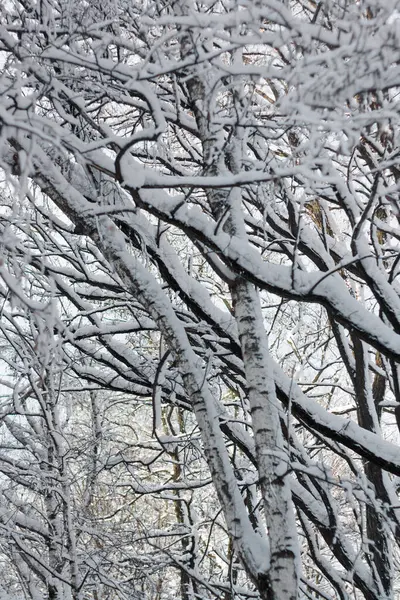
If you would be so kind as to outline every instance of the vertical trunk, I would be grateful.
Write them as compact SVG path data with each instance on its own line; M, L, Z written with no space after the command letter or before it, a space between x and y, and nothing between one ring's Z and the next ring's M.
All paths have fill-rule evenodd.
M300 560L295 519L288 478L289 457L284 447L279 418L279 410L269 353L267 336L264 326L259 297L254 285L237 276L230 287L241 347L253 425L259 473L270 544L270 569L267 576L258 582L259 591L262 597L271 600L297 600ZM223 174L228 171L238 174L243 167L245 130L237 124L230 141L227 145L224 132L219 124L211 122L213 107L208 105L208 99L212 97L212 87L205 76L192 78L188 85L203 147L205 173L214 175ZM223 222L222 229L243 239L243 253L248 245L243 213L242 196L239 188L228 190L207 190L208 199L215 219ZM237 114L241 114L245 109L245 94L240 81L232 93L232 100L237 108ZM232 61L241 63L243 58L238 50Z
M190 516L190 506L182 496L180 491L177 488L174 492L176 499L174 503L176 519L177 523L191 527L193 523ZM197 584L185 570L181 568L180 575L180 580L181 600L191 600L198 595ZM190 553L190 557L187 562L191 571L195 570L195 559L196 545L195 537L184 535L181 540L182 553L186 558ZM173 461L173 481L178 483L182 474L181 464L182 458L180 449L177 447L168 453L171 457ZM184 420L181 408L177 408L177 417L180 435L186 433ZM166 434L172 433L172 435L176 435L175 431L170 431L166 417L163 420Z
M42 401L42 407L44 418L44 423L43 432L46 440L47 452L47 461L45 477L46 492L45 493L45 504L49 535L47 544L48 550L48 561L49 567L52 573L61 573L62 569L62 553L58 543L62 539L59 503L57 497L57 492L56 488L59 477L57 465L57 452L53 435L53 419L51 401L48 386L48 380L47 376L43 382L43 390L41 390L38 399ZM62 585L60 581L55 577L49 577L47 585L48 600L63 600Z
M269 575L270 600L296 600L298 592L299 551L297 541L296 526L292 504L290 487L288 479L289 465L289 457L285 448L279 420L279 410L270 363L267 338L264 327L258 294L253 285L243 280L237 279L231 287L232 297L242 351L256 447L257 459L270 545L271 563Z
M377 588L382 590L382 598L392 598L392 560L387 527L384 516L374 505L366 503L366 532L370 548L370 558L373 568L371 569ZM374 385L371 384L369 373L369 359L366 346L354 333L352 337L356 367L355 378L355 386L358 420L360 425L367 430L379 433L380 429L378 414L376 409L381 398L376 394L382 394L382 382L375 378ZM371 462L364 460L364 467L366 476L373 486L377 499L385 503L390 503L386 489L382 469Z
M60 581L51 586L49 590L49 600L66 600L70 598L78 600L80 595L75 533L73 521L71 492L69 480L66 471L65 450L57 403L57 394L54 388L54 378L50 366L44 380L44 388L43 392L46 427L46 432L48 443L49 468L52 474L48 483L55 488L49 490L47 502L51 515L50 520L52 532L49 543L49 561L51 568L65 578L64 567L68 563L69 575L69 586ZM60 540L65 540L60 548ZM58 546L58 555L54 554ZM56 560L56 564L51 564Z
M48 480L46 483L47 487L45 494L45 502L47 523L48 523L49 536L47 544L48 556L48 563L50 568L53 573L57 573L60 567L59 560L57 539L59 539L58 512L57 502L55 498L55 494L53 488L56 472L53 464L54 458L54 454L52 446L50 441L48 448L47 456L48 460L47 468ZM59 585L56 579L49 577L47 584L47 588L48 600L62 600L59 593Z

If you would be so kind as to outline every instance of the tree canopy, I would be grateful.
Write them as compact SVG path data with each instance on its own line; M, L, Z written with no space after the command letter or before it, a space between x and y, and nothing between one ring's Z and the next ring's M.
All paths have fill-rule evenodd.
M0 6L0 562L0 598L41 600L249 600L393 600L400 592L400 487L400 304L399 111L400 73L400 19L397 0L201 0L99 0L7 0Z

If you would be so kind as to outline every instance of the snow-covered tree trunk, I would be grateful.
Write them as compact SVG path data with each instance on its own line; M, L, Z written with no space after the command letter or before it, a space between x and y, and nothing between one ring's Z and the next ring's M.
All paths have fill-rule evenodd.
M260 305L260 299L254 284L239 275L230 273L229 285L240 345L252 421L260 485L262 490L270 550L270 567L267 578L260 584L260 593L272 600L294 600L298 594L300 561L296 527L289 483L290 460L280 427L280 409L276 394L267 336ZM239 124L234 128L230 141L226 141L223 129L217 123L217 108L212 102L215 73L207 71L203 76L195 73L188 82L189 95L197 121L204 152L204 174L217 177L226 173L239 174L244 167L246 132ZM220 222L223 230L240 238L242 245L241 251L245 254L250 251L245 228L241 192L238 187L229 191L221 190L209 190L207 194L211 209L216 220ZM238 115L246 114L246 95L240 80L232 90L232 99ZM241 68L242 52L238 51L233 54L233 64ZM187 40L183 57L189 52Z
M295 519L294 517L289 479L290 467L290 460L281 431L278 402L276 395L264 325L258 295L253 285L239 280L232 285L232 297L241 345L252 419L260 483L263 495L265 512L270 548L271 566L268 574L269 598L276 600L281 599L293 600L297 598L300 562Z

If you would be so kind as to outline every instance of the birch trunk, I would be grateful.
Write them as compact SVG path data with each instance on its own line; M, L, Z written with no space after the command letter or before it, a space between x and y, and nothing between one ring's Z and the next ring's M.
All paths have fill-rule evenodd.
M271 564L269 574L270 600L295 600L298 594L299 564L299 553L294 515L288 474L290 470L288 455L286 451L279 421L279 409L270 362L267 337L265 332L258 294L253 285L244 280L237 279L231 288L234 310L238 327L248 391L256 449L258 469L270 544Z
M276 397L272 366L269 353L267 335L265 331L259 296L253 284L238 275L231 279L230 288L241 348L251 413L260 481L270 545L270 570L259 591L262 595L270 600L297 600L298 594L300 560L295 520L288 477L289 467L289 456L285 449L279 419L279 403ZM212 97L212 84L205 77L194 77L188 85L203 146L205 170L207 174L221 175L228 170L233 173L240 172L245 154L243 150L245 134L244 129L238 125L234 128L231 142L227 145L224 133L218 125L213 124L209 116L212 112L212 107L207 105L208 98ZM216 189L207 191L209 202L216 221L223 222L223 229L228 233L242 238L244 254L249 246L245 228L241 192L238 187L228 191ZM244 109L245 95L239 83L232 94L239 115ZM239 50L233 59L240 62L243 58Z

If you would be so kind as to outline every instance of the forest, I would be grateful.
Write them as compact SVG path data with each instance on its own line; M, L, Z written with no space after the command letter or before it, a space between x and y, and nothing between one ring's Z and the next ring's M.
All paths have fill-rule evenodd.
M0 8L0 600L395 600L400 597L400 6L397 0L2 0Z

